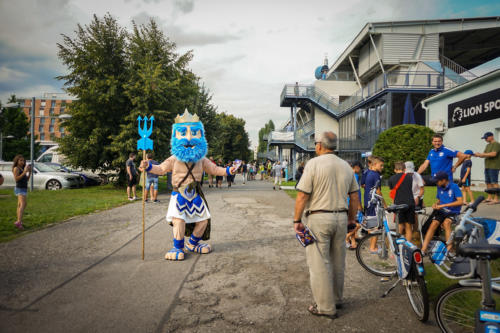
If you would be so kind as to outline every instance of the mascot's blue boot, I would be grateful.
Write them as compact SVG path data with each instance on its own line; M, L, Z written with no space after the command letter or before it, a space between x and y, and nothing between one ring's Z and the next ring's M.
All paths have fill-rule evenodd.
M203 254L206 254L211 252L211 248L209 244L204 243L200 243L198 242L202 239L201 238L197 237L192 234L186 245L186 249L192 252Z
M179 261L184 260L184 238L181 240L174 239L173 238L174 247L166 253L165 258L167 260Z

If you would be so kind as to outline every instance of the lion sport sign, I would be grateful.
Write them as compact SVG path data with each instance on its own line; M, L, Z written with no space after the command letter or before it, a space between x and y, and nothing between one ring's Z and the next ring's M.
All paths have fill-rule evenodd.
M500 118L500 88L463 100L448 105L448 127L450 128L462 126L484 121Z

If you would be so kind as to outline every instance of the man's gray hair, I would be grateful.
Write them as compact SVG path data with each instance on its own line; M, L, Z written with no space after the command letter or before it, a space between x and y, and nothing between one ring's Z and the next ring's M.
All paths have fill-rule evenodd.
M322 133L320 142L322 147L329 150L334 150L336 147L337 141L337 137L333 132L329 131L326 131Z

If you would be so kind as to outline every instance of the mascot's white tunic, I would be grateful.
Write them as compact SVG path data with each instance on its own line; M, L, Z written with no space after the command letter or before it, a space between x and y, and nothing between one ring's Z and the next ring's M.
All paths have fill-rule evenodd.
M147 161L142 161L141 166L151 173L161 175L172 172L172 183L174 190L171 197L167 214L167 221L174 225L174 237L173 241L174 246L164 257L169 260L184 260L184 249L197 253L211 253L211 248L208 244L198 243L201 239L208 240L210 233L210 213L199 183L204 171L208 174L219 176L230 175L231 169L218 167L205 157L208 149L203 126L197 115L191 115L186 110L182 116L177 116L172 130L171 147L172 156L159 165L153 165ZM184 242L184 235L190 236L186 245Z

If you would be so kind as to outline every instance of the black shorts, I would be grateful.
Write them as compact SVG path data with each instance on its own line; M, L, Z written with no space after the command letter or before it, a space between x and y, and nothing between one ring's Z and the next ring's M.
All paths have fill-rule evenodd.
M137 185L137 178L138 177L134 176L132 178L131 180L130 178L127 174L128 182L128 187L133 187L131 186Z
M399 223L405 223L414 224L415 222L415 206L411 205L410 205L407 210L398 212L398 219Z
M441 210L434 210L432 214L433 216L433 220L434 220L438 221L440 225L443 223L446 218L448 218L452 220L453 223L454 218L459 214L455 213L448 213L444 212Z

